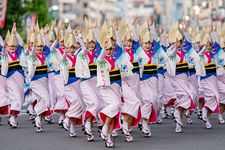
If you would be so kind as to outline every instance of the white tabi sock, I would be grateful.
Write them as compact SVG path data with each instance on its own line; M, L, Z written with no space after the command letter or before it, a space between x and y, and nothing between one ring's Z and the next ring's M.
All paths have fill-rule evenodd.
M108 125L104 124L102 129L102 133L105 135L109 134L108 133Z

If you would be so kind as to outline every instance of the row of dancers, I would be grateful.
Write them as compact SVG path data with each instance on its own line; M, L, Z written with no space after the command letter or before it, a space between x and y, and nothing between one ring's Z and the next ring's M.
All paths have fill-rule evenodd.
M112 135L116 135L118 129L122 129L127 142L133 142L131 129L140 123L142 132L145 137L151 137L150 123L162 123L161 109L169 110L172 106L174 110L173 115L176 123L175 132L182 132L183 120L184 115L188 118L188 123L192 124L192 113L197 109L198 117L205 122L206 128L211 128L210 115L217 112L219 124L224 124L223 113L225 109L225 77L224 62L225 54L223 50L225 46L225 25L219 28L215 24L200 29L184 20L181 24L176 23L171 26L170 31L166 34L162 27L156 29L152 17L147 18L139 25L137 16L133 16L128 23L125 17L106 21L100 26L96 20L85 19L83 26L72 29L69 23L67 26L60 20L57 25L54 21L42 28L37 24L31 26L26 43L26 49L22 39L17 31L15 22L11 31L7 33L4 41L0 35L1 62L0 85L0 115L9 117L9 123L12 128L18 127L17 117L21 114L22 106L27 106L30 117L34 122L37 132L42 132L43 128L42 120L52 123L53 112L59 115L58 124L68 131L71 137L76 137L76 126L83 125L88 142L94 140L92 128L96 121L100 130L100 136L105 142L106 147L113 147Z

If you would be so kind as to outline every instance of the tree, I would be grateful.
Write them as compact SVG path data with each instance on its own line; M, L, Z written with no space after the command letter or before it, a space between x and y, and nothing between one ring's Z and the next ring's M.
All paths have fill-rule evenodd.
M28 16L33 13L35 13L37 15L37 19L39 23L40 26L44 26L50 21L50 17L48 11L48 0L25 0L25 2L27 5L27 14Z
M5 34L6 36L7 30L11 30L12 26L13 26L13 22L16 22L18 32L20 33L24 40L26 37L26 32L25 28L26 26L25 19L32 14L36 14L37 18L38 21L40 26L43 26L50 21L50 17L48 11L48 0L9 0L8 2L6 18L6 23L4 28L2 29L1 29L0 33L4 38Z
M6 35L7 31L7 30L11 30L13 25L13 22L16 22L17 23L17 27L20 32L22 29L22 25L23 27L22 22L23 15L25 12L25 8L21 7L23 6L21 5L23 0L15 0L13 1L8 1L7 11L6 18L5 26L2 30L1 28L1 35L4 36Z

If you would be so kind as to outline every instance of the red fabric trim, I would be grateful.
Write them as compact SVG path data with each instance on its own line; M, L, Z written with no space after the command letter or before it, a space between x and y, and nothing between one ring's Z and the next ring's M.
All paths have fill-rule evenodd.
M173 106L176 100L177 99L173 98L172 99L171 98L167 104L165 104L165 107L172 106Z
M20 111L12 110L10 110L10 115L16 115L16 116L20 114Z
M87 51L87 55L88 55L90 61L89 64L95 63L94 62L94 58L95 54L94 50L92 51Z
M54 112L59 113L64 113L64 114L69 110L67 109L55 109Z
M97 120L96 119L95 117L91 112L87 111L85 113L85 120L87 120L87 118L92 117L93 117L93 121Z
M74 56L70 56L72 55L67 54L67 58L72 62L72 67L75 67L76 61L76 57Z
M125 52L129 54L130 58L130 62L133 62L134 60L134 56L132 50L127 50L126 48Z
M209 107L205 106L204 107L210 110L214 113L218 114L220 112L219 109L219 105L216 105L218 106L214 109L216 110L211 110Z
M196 109L195 108L195 105L193 101L191 99L191 106L187 109L192 110Z
M149 51L147 51L145 52L149 59L148 64L151 64L152 58L152 53Z
M125 97L121 96L121 102L124 103L124 98Z
M0 18L0 24L1 28L4 28L6 20L7 10L8 0L4 1L3 0L3 5L4 7L2 9L2 16L4 17ZM5 7L4 5L5 2Z
M8 50L8 54L12 60L13 61L17 60L18 57L16 52L15 51L14 55L9 51Z
M41 115L44 116L50 116L52 113L49 107L48 110L42 113Z
M113 129L119 129L120 127L120 114L118 111L118 114L114 117L111 119L115 119L116 123L115 121L115 127L114 125ZM100 112L99 115L100 115L100 119L101 119L104 124L107 116L103 113L101 112ZM110 124L111 124L111 123L110 122Z
M115 59L111 57L107 56L103 57L105 58L107 62L111 65L111 69L112 71L115 67Z
M182 63L184 60L184 52L181 50L179 53L177 50L176 54L180 57L180 59L179 63Z
M66 98L66 103L69 109L70 106L70 103Z
M32 104L34 110L35 105L37 104L37 100L35 100Z
M45 58L43 54L39 55L41 54L35 53L36 57L38 58L41 63L42 66L45 62Z
M8 115L9 113L9 109L7 104L6 106L4 106L0 107L0 115Z
M133 117L132 125L130 126L137 126L141 118L141 110L139 106L137 118Z
M199 97L199 102L202 101L204 102L204 98L203 97Z
M219 106L218 104L217 106L213 113L217 113L216 114L220 113Z
M157 117L156 112L152 104L152 110L151 115L148 121L150 123L155 123L157 121Z
M211 63L211 55L209 53L205 52L204 53L205 55L208 59L208 63Z
M82 116L81 118L76 118L71 117L69 118L71 122L75 122L75 118L76 119L76 125L82 125L83 124L82 120Z
M137 126L137 125L139 122L141 118L141 111L139 106L138 111L138 113L137 118L136 118L132 116L132 120L133 119L131 126ZM130 115L131 116L130 114L123 112L120 113L123 115Z
M185 91L185 87L184 89L181 84L175 80L181 87L188 95L191 101L193 101L193 100L186 90Z
M59 48L58 49L62 56L64 53L63 47L62 49L61 47Z

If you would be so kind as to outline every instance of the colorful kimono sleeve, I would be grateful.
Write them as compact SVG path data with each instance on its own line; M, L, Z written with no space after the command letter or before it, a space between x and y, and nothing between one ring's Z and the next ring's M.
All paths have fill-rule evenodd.
M36 69L36 63L37 59L35 55L35 48L33 48L28 58L27 67L28 67L27 72L28 70L28 76L32 79L35 73Z
M99 42L96 42L95 53L95 58L97 59L100 54L102 49Z
M44 53L47 58L49 56L51 51L50 52L50 48L46 45L44 47Z
M17 48L17 54L20 58L20 54L21 55L23 51L23 47L20 45L18 45Z
M8 72L8 56L4 48L2 48L1 64L1 75L6 76Z
M124 52L123 51L122 47L121 47L118 45L117 44L114 51L114 55L113 55L115 58L116 59L120 58Z
M60 68L60 74L63 78L64 84L67 84L68 82L69 76L68 63L68 59L67 61L66 56L64 53Z

